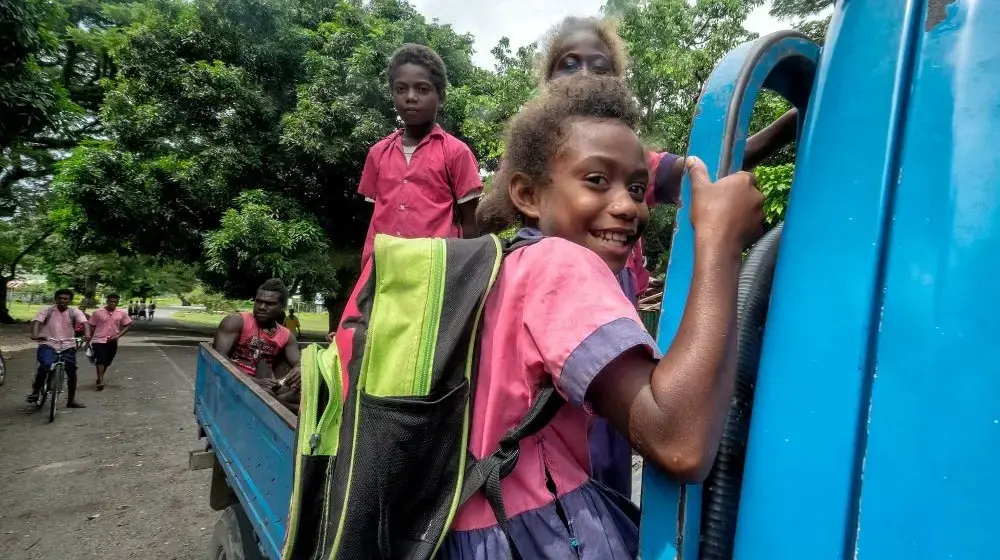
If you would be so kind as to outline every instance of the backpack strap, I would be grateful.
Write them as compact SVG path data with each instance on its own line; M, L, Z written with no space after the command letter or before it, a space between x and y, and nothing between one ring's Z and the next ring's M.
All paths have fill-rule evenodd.
M72 312L75 311L71 308L66 309L69 313L71 321L71 325L75 333L77 324L82 324L77 321L77 316ZM50 306L47 311L45 318L41 323L46 326L51 317L54 307L54 306Z
M459 505L463 504L477 492L482 489L508 542L513 558L520 560L521 556L517 550L510 533L510 527L503 502L500 481L514 471L518 461L520 441L537 433L547 425L561 408L565 401L548 380L543 386L531 407L518 426L507 432L499 442L499 448L490 455L479 461L473 462L466 472Z

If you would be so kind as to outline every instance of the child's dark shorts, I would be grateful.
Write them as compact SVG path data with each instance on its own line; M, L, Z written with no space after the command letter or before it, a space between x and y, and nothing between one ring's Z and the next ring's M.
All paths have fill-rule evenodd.
M111 341L113 342L99 343L92 343L92 347L94 354L94 360L96 365L110 366L116 355L118 347L118 341Z

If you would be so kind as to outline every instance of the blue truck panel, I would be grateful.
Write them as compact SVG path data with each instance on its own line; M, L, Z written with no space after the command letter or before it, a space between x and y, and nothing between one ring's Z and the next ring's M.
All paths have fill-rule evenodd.
M876 0L837 3L799 150L762 350L740 505L734 557L742 559L840 559L848 557L856 510L856 480L864 431L858 420L866 414L871 362L868 348L879 321L879 272L891 215L890 200L896 179L894 168L903 118L900 106L909 86L908 72L917 2Z
M864 463L861 475L856 552L858 558L948 559L1000 557L1000 534L995 530L1000 514L1000 372L996 357L1000 332L1000 292L996 288L1000 272L1000 56L995 33L1000 17L1000 3L959 1L927 10L918 23L913 70L893 214L893 226L886 254L882 321L878 333Z
M746 43L725 56L712 73L699 101L690 140L692 154L703 158L710 176L722 177L741 169L746 133L754 104L763 87L779 92L805 112L819 53L815 44L795 34L779 33ZM642 558L649 560L664 560L676 558L693 558L698 555L701 513L702 488L696 485L682 486L673 483L654 466L646 466L643 474L641 542ZM691 187L689 178L685 176L682 186L682 203L677 215L677 224L668 267L668 288L664 293L662 311L657 332L657 344L662 352L667 350L680 325L693 273L694 255L694 231L690 223Z
M206 342L199 347L195 400L195 414L231 487L253 526L263 555L272 560L279 559L285 533L286 521L292 488L296 417L226 360Z

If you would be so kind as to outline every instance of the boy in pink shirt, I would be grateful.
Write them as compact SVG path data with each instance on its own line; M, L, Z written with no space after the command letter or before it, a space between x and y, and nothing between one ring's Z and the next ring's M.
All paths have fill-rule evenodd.
M116 355L118 347L118 340L127 333L132 324L132 320L124 310L117 307L121 299L118 294L109 294L106 299L106 306L95 311L89 319L89 323L93 328L93 336L88 340L93 351L97 378L96 387L99 392L104 389L104 377L107 367L111 365Z
M378 142L369 150L357 191L375 206L362 254L362 264L372 254L375 234L379 233L408 238L435 237L478 237L475 213L482 187L477 161L468 146L442 129L435 121L440 103L444 100L447 81L445 66L439 55L429 47L415 44L405 44L392 55L389 65L389 84L396 110L404 126Z
M55 292L55 302L53 306L41 309L33 319L31 330L31 339L40 342L36 355L38 366L31 394L27 398L28 402L36 402L49 370L56 359L56 353L62 353L66 367L68 401L67 408L86 408L83 404L77 402L75 398L77 384L76 349L76 326L84 323L85 333L90 331L82 312L69 307L74 293L67 289L61 289Z

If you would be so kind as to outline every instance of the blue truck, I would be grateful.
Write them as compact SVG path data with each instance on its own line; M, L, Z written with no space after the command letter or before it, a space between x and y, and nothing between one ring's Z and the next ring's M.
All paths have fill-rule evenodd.
M705 84L695 114L689 146L717 177L739 170L752 109L761 89L777 91L800 110L795 174L784 224L774 230L751 252L740 283L740 379L716 467L705 485L677 486L652 466L644 469L640 539L642 560L736 559L743 560L941 559L986 560L1000 557L1000 376L995 357L1000 333L1000 65L1000 2L989 0L838 0L823 49L794 32L781 32L745 44L723 58ZM212 539L211 558L279 559L291 486L295 417L233 369L211 347L200 348L195 411L207 448L191 454L192 468L214 468L210 502L223 513ZM655 322L659 347L666 349L676 333L689 287L693 260L693 234L689 223L690 185L685 182L661 311Z

